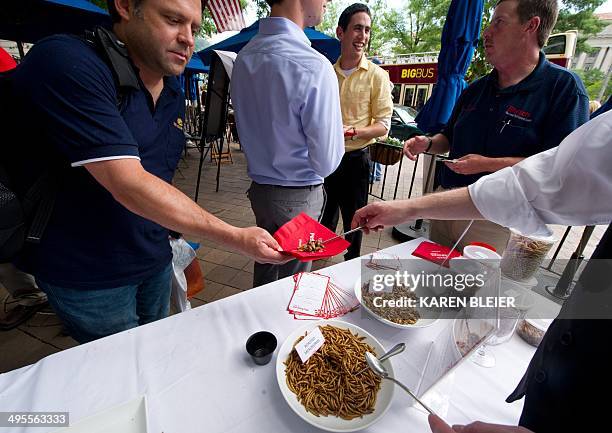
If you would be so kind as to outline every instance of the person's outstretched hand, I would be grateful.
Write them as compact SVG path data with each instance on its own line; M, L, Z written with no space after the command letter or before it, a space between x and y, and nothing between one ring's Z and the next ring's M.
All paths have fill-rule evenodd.
M418 154L422 153L426 150L429 145L429 138L423 135L419 135L411 138L404 142L403 152L411 160L415 161Z
M445 162L445 165L451 170L458 174L469 175L487 172L491 172L490 167L490 158L475 154L468 154L456 160L456 162Z
M240 228L238 243L238 249L244 254L252 258L259 263L282 264L292 260L292 257L282 251L281 247L275 239L264 229L257 227Z
M372 203L356 211L350 227L355 228L361 225L366 235L371 231L377 231L385 227L401 223L408 219L408 207L406 201L387 201Z

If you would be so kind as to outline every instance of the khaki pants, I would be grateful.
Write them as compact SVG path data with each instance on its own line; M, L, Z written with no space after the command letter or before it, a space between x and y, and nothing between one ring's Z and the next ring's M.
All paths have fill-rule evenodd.
M266 230L271 234L275 233L281 226L303 212L316 220L320 220L325 204L325 193L323 185L296 188L259 184L252 182L247 194L250 200L252 209L255 215L257 226ZM255 263L254 267L253 288L301 272L310 272L313 262L301 262L296 259L282 265L265 264Z
M465 246L473 242L484 242L494 247L498 254L502 255L505 249L510 236L510 230L504 227L489 221L481 221L475 220L471 227L457 247L458 251L462 251ZM430 229L430 240L439 244L452 247L468 225L470 221L462 220L431 220ZM445 190L444 188L438 187L436 192Z

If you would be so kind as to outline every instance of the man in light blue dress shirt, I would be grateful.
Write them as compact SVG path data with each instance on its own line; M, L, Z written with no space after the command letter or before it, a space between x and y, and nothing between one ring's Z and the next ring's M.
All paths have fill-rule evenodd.
M338 167L344 153L344 141L337 80L330 62L311 47L303 29L320 23L328 0L266 0L271 7L271 17L260 20L259 32L238 54L233 70L231 92L238 131L247 161L249 177L253 180L248 193L258 226L272 233L302 211L319 220L324 206L325 194L322 185L324 179ZM294 260L283 265L264 265L256 263L254 269L254 287L300 272L310 270L310 263L302 263Z

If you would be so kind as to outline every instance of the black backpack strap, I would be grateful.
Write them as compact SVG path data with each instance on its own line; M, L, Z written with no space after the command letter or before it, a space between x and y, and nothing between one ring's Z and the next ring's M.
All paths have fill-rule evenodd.
M136 89L140 88L139 80L138 76L129 59L127 48L111 31L101 26L97 26L91 31L87 31L85 36L86 40L94 44L107 63L108 63L112 70L118 87L130 87Z
M39 243L52 213L55 202L55 194L46 194L39 203L36 214L30 226L26 239L27 242L35 243Z
M22 200L22 205L25 215L32 220L26 238L27 242L39 243L45 229L52 213L57 193L59 174L56 172L47 171L41 175L27 191Z
M84 40L92 45L111 69L114 79L117 91L117 106L120 112L124 107L125 97L128 92L132 90L136 90L140 88L140 81L136 72L130 60L126 46L120 41L119 41L114 33L103 27L97 26L93 30L85 32Z

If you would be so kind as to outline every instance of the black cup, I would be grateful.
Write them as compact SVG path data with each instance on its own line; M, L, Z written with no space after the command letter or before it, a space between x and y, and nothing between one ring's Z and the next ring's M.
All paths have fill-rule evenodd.
M261 331L250 336L246 343L246 350L252 358L255 363L259 365L264 365L270 362L273 353L277 345L276 337L272 333L265 331Z

